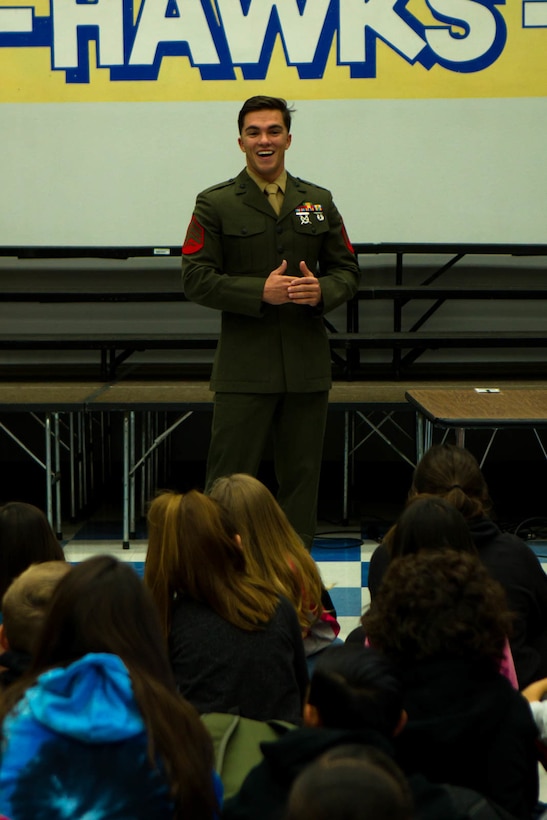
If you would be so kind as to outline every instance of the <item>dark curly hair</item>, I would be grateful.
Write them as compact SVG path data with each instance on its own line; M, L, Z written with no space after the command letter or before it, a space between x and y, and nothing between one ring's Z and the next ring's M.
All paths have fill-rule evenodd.
M491 662L498 667L511 626L511 619L502 587L492 579L478 558L470 554L446 550L438 552L422 552L394 559L390 564L372 604L361 620L371 645L404 662L441 657L462 657Z
M488 513L492 507L487 485L477 461L469 451L456 445L443 444L433 446L425 453L415 469L412 485L409 496L426 493L441 496L454 505L466 519L477 517Z

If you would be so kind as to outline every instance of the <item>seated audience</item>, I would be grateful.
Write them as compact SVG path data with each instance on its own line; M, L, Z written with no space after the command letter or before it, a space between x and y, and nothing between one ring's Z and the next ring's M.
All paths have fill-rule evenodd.
M438 783L446 782L473 789L491 799L518 818L530 818L538 797L538 777L535 741L537 733L528 704L498 671L510 622L503 590L477 558L469 554L443 550L405 556L392 561L369 609L361 618L370 644L396 662L404 683L404 706L408 716L407 727L395 740L396 759L407 774L418 772Z
M2 599L3 622L0 626L0 646L5 650L0 656L0 687L5 687L21 676L30 666L33 648L36 643L43 624L46 607L58 582L70 569L70 564L62 561L52 561L32 565L13 581Z
M477 556L477 550L471 537L466 521L458 510L445 499L433 495L415 495L409 501L396 523L386 535L384 545L388 547L390 560L406 555L430 551L438 551L442 549L449 549ZM510 681L515 689L519 688L509 642L506 640L503 658L499 669ZM366 639L362 625L348 635L347 642L361 642Z
M295 609L289 601L261 579L248 571L246 556L237 530L229 515L214 499L193 490L186 494L162 493L151 502L148 516L149 539L144 578L158 606L165 636L169 638L170 658L179 690L201 712L230 712L261 721L275 719L299 723L308 679L302 636Z
M63 550L52 529L45 515L39 508L27 503L13 501L0 506L0 602L12 581L33 563L58 560L65 561Z
M304 726L288 732L277 741L262 744L263 760L250 771L238 793L224 803L223 817L227 820L280 820L284 818L292 786L298 776L325 754L345 756L351 747L354 759L364 755L386 756L393 760L393 739L405 730L406 715L402 707L404 696L402 685L395 666L388 657L371 649L352 645L333 646L320 654L311 681L308 698L304 710ZM476 793L431 783L419 774L407 779L409 789L413 796L416 820L466 820L499 817L472 813L482 804L494 809L493 805ZM397 772L397 766L392 762L391 773Z
M365 746L341 746L327 752L305 768L295 781L290 792L285 820L363 820L411 820L414 816L413 801L408 782L391 757L377 749Z
M466 520L480 559L491 575L505 589L509 608L514 615L510 644L518 680L521 688L538 679L547 676L547 577L533 551L518 536L502 531L488 515L491 505L487 486L477 461L469 451L453 445L444 444L434 446L426 452L416 468L408 499L425 493L442 497L459 510ZM371 559L369 575L369 589L373 600L389 561L390 543L379 545Z
M208 494L220 503L237 523L249 571L273 587L277 592L290 600L296 609L303 635L305 652L308 657L330 645L338 635L340 627L333 613L332 601L324 587L316 563L289 522L285 514L268 488L254 477L240 473L217 479Z
M292 783L301 771L327 751L342 745L353 744L372 746L390 755L392 751L391 737L405 724L402 712L402 687L388 659L370 649L343 645L330 648L320 654L315 667L303 713L304 727L291 731L275 742L262 744L263 760L247 776L239 793L225 803L223 815L227 820L246 819L276 820L283 817Z
M108 556L98 556L78 564L59 581L50 602L28 674L5 690L0 706L2 753L0 760L0 810L13 820L36 818L109 818L117 817L203 820L218 816L220 785L212 767L213 753L211 741L195 710L176 691L154 603L132 567Z

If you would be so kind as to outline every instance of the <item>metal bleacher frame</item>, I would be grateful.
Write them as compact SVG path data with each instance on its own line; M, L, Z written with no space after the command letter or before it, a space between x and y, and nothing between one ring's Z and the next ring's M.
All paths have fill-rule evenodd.
M459 286L441 284L442 276L468 255L528 257L547 256L547 245L484 244L358 243L354 247L357 259L373 255L390 255L394 257L394 284L368 283L365 274L357 296L347 304L345 328L335 328L327 321L333 360L341 377L351 379L363 377L359 351L364 349L391 350L391 362L384 368L386 377L398 379L412 377L412 366L427 350L452 349L547 348L547 332L543 330L486 330L476 331L456 330L440 331L427 329L427 322L448 300L522 300L547 299L547 280L531 285L512 284L504 287L466 284ZM54 328L45 333L0 333L0 350L97 350L100 354L99 379L114 379L120 367L138 350L213 350L218 338L216 333L185 332L183 327L177 332L139 330L131 332L62 332ZM17 282L4 282L0 295L0 302L74 303L105 302L163 302L186 301L182 288L168 291L155 290L148 282L146 289L136 283L130 289L82 287L61 291L46 286L32 290L24 289ZM99 257L126 260L135 257L154 258L156 249L132 247L114 248L39 248L25 249L2 246L0 256L25 259L56 258L62 259ZM389 300L392 304L392 327L384 332L371 332L360 327L359 305L362 300ZM449 257L419 284L405 284L405 258L417 254ZM410 325L404 328L404 307L410 303L425 299L434 302ZM177 258L181 252L179 247L162 249L162 254Z
M354 456L370 436L379 436L396 454L411 464L415 463L415 442L409 442L410 454L397 447L386 430L392 423L400 430L395 413L413 409L405 399L405 391L415 385L411 368L425 350L440 348L547 348L547 333L540 331L431 332L426 329L427 321L447 300L520 299L547 299L547 283L500 288L468 285L444 286L440 281L444 272L453 268L467 254L547 257L547 245L363 244L354 245L358 260L367 255L392 254L395 260L393 284L362 284L357 296L347 304L345 330L328 325L336 376L330 402L330 409L344 411L343 487L343 521L349 518ZM29 448L0 420L0 429L43 468L46 478L47 514L59 535L61 531L61 449L67 450L70 458L71 515L77 515L78 497L86 494L87 469L82 469L89 437L86 419L109 412L123 412L123 547L128 547L136 529L136 475L140 473L142 498L152 486L160 446L195 412L212 410L212 397L205 383L186 379L137 382L130 368L124 368L134 351L148 349L213 349L217 341L215 334L185 333L182 324L180 333L86 334L32 334L0 335L0 350L99 350L101 355L99 371L92 370L93 382L59 384L44 380L41 375L22 383L0 383L0 413L29 412L44 428L44 458ZM132 290L81 288L63 292L46 286L29 292L14 281L0 291L0 301L41 303L186 301L182 290L159 291L135 285ZM14 248L0 247L0 256L37 259L105 257L115 259L156 256L154 248ZM359 303L363 300L391 300L392 304L392 328L383 334L360 330ZM410 254L446 254L449 258L418 284L405 285L405 257ZM360 350L367 348L392 350L391 360L379 382L365 379L360 361ZM434 301L413 325L403 330L403 310L410 300L426 299ZM536 378L542 379L546 364L540 362ZM446 389L462 383L435 381ZM180 256L180 248L168 248L169 255ZM542 382L531 381L531 387L542 386ZM367 432L358 431L362 422ZM138 419L141 430L137 440Z

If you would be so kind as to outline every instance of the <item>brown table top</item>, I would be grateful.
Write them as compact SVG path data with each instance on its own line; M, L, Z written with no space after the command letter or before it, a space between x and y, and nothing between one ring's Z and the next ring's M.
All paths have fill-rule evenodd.
M214 395L210 390L208 381L171 380L142 381L124 380L106 385L88 403L88 409L109 410L212 410ZM339 409L347 409L372 406L407 408L406 395L407 390L414 386L421 388L428 385L427 382L372 381L363 380L353 382L335 381L329 394L329 406ZM462 387L460 382L442 382L443 389Z
M454 389L411 389L406 392L406 397L410 404L432 422L440 426L460 427L537 426L547 425L547 382L545 388L528 387L501 388L494 392L495 388L489 388L488 393L476 388Z
M335 381L328 398L330 406L339 409L349 409L374 405L380 407L417 408L432 420L465 420L470 426L472 421L486 424L493 419L507 423L511 420L524 424L547 422L547 382L532 381L527 383L502 381L483 381L482 386L492 389L498 387L502 393L476 394L471 384L454 381L436 381L433 388L428 381L351 381ZM7 412L23 411L112 410L156 410L211 409L214 396L207 381L169 380L102 382L0 382L0 410Z
M87 402L96 392L102 389L102 383L86 382L2 382L0 386L0 409L7 412L16 412L45 411L54 412L83 410Z
M207 405L212 405L213 396L206 381L186 381L182 380L172 381L122 381L106 385L94 398L87 409L104 410L108 409L121 410L165 410L190 409Z

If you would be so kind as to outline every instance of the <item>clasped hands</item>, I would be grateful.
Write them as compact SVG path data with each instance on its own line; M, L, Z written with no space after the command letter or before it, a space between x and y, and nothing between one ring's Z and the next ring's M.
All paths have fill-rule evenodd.
M319 280L307 267L305 261L300 261L299 266L301 276L293 278L286 275L287 267L287 261L283 260L282 264L276 269L271 272L265 282L263 293L263 301L274 306L292 302L303 305L316 306L321 302L322 295Z

